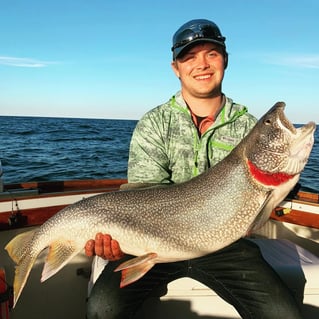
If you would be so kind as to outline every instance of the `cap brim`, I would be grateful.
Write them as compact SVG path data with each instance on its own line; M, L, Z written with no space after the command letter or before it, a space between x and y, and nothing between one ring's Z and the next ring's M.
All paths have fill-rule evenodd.
M217 44L223 47L225 47L225 43L223 42L218 41L210 38L197 38L199 39L194 39L194 40L189 42L184 45L174 49L173 52L173 59L175 60L182 52L183 51L188 48L192 46L196 43L201 42L208 42Z

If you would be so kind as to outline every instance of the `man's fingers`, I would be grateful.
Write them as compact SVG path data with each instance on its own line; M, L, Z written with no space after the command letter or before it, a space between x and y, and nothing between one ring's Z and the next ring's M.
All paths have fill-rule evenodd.
M121 259L124 255L125 254L121 251L119 243L115 240L113 240L111 236L108 234L97 233L95 237L95 240L88 240L85 246L85 254L90 257L96 255L103 258L108 260L113 261Z
M115 240L113 240L111 236L107 234L103 235L103 240L104 258L112 261L113 261L121 259L124 255L120 248L119 243Z
M109 260L113 260L114 257L113 256L111 245L112 237L110 235L106 234L104 234L103 237L103 256L104 258Z
M104 235L101 233L97 233L95 237L95 253L96 255L101 257L104 258Z
M118 242L119 241L113 240L111 240L111 247L114 258L114 260L118 260L122 258L123 256L124 258L124 254L120 248L120 246Z
M88 257L92 257L91 256L95 255L95 252L94 248L95 244L94 240L90 239L92 240L87 241L87 242L85 246L85 253Z

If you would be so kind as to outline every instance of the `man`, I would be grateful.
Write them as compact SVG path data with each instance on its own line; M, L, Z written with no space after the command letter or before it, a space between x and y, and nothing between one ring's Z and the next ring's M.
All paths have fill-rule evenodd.
M172 69L181 82L181 90L166 103L157 107L144 115L137 125L132 137L128 167L128 183L125 188L148 184L168 184L184 182L201 173L221 160L234 148L256 123L256 119L248 113L245 107L235 103L222 93L222 82L228 61L225 40L216 24L207 20L200 19L187 22L177 30L173 38L173 54ZM248 240L242 239L221 250L206 256L187 261L155 265L146 275L136 282L123 288L119 288L120 274L112 272L114 268L126 258L131 258L123 254L117 241L108 235L97 234L95 241L89 241L86 246L87 255L95 254L111 261L104 269L94 286L88 300L88 318L133 318L144 301L160 286L167 285L170 281L187 276L199 281L211 288L226 301L232 304L243 318L277 318L293 319L301 318L293 296L274 271L263 259L257 246Z

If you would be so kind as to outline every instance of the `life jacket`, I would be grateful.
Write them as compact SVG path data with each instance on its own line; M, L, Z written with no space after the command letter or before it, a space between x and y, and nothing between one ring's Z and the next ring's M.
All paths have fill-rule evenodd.
M13 294L12 291L12 287L9 286L6 281L5 273L4 269L0 267L0 319L9 319L9 309L12 304L12 298Z

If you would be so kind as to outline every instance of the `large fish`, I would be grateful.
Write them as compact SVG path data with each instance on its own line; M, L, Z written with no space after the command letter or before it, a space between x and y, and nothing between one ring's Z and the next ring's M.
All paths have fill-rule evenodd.
M94 237L97 232L109 233L118 240L122 249L125 253L137 256L119 266L116 270L122 272L122 287L140 278L157 263L191 259L216 251L232 243L263 224L269 217L271 212L285 197L297 182L310 154L314 140L315 123L311 122L297 130L284 115L285 103L279 102L263 116L252 130L230 154L213 168L187 182L166 187L156 187L100 194L80 201L63 209L34 231L23 233L15 237L7 244L6 249L16 264L14 284L14 304L16 304L33 265L40 252L49 247L42 275L41 281L45 281L57 272L82 250L87 240Z

